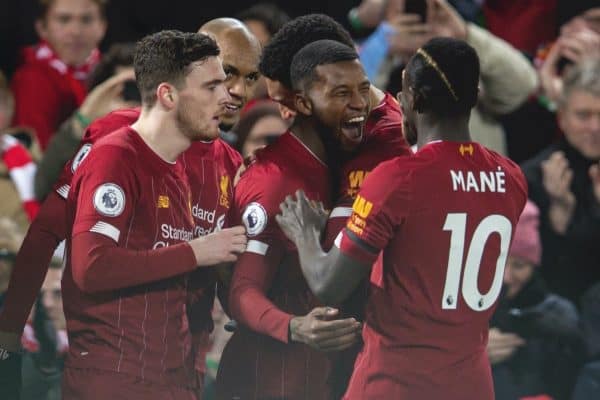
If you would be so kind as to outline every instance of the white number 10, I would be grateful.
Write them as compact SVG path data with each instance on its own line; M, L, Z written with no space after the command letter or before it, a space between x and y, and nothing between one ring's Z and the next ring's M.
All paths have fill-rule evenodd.
M501 215L493 214L483 219L476 228L467 251L467 256L464 270L462 286L462 295L467 305L475 311L484 311L493 305L500 293L502 285L504 271L512 233L512 226L509 220ZM467 213L449 213L446 218L443 230L451 232L449 257L446 278L442 300L442 309L457 309L461 273L464 257L464 251L467 244L465 235L467 218ZM488 239L494 232L500 235L500 253L496 262L496 267L491 287L486 294L480 294L478 287L478 276L484 249Z

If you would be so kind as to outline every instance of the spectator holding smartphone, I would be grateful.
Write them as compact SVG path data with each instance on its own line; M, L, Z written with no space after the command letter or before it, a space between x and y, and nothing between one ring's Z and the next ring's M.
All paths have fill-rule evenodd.
M140 106L139 92L135 84L133 65L134 43L121 43L112 46L95 69L89 80L88 86L90 91L81 105L60 127L51 140L39 163L39 167L35 179L35 190L36 198L43 200L50 191L66 162L71 159L80 146L80 142L86 128L93 121L117 109Z

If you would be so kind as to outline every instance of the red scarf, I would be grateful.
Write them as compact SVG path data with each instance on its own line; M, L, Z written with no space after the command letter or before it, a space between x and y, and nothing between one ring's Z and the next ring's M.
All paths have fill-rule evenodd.
M39 210L40 206L34 195L34 179L36 170L36 166L26 148L16 139L12 136L3 134L0 138L0 156L7 168L19 195L25 211L28 216L29 221L33 221Z
M23 63L41 63L55 70L61 75L71 78L70 83L77 100L77 104L81 104L87 94L86 82L90 74L99 62L101 55L99 49L94 49L84 63L78 66L71 66L62 61L47 42L42 41L37 45L24 48L21 56Z

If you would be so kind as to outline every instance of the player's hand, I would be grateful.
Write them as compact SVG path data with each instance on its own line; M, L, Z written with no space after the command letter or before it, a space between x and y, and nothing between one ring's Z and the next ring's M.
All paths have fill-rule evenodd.
M488 356L491 364L494 364L502 362L510 358L516 351L520 347L526 343L524 339L517 335L512 333L505 333L496 328L490 328L489 332L487 350Z
M196 260L198 266L212 266L217 264L236 261L238 256L246 250L247 238L245 234L245 229L242 225L225 229L207 235L199 237L188 242L193 249Z
M292 341L304 343L317 350L329 352L340 351L349 348L360 340L360 334L361 324L353 318L339 319L334 319L339 315L339 310L329 307L317 307L305 316L295 317L290 321L290 336Z
M562 151L555 152L545 161L541 165L543 185L552 202L565 206L573 206L575 202L575 197L570 188L573 177L573 171L569 168L569 163Z
M320 235L326 224L328 215L322 203L309 200L302 190L297 191L295 201L289 194L280 205L281 214L276 215L276 220L284 233L289 239L295 243L305 235L315 234Z
M600 204L600 162L596 162L596 163L589 167L589 175L592 182L593 188L593 190L597 203Z
M0 393L2 393L2 399L13 400L17 400L20 398L21 374L20 335L12 332L0 331Z

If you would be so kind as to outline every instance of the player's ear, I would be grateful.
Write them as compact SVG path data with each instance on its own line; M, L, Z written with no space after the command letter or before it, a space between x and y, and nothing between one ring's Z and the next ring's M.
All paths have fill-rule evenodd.
M312 114L312 102L306 97L304 93L298 92L297 91L294 95L294 104L295 108L298 112L307 116L313 115Z
M175 107L177 99L177 94L175 88L171 85L167 83L161 83L156 90L157 101L164 107L169 110Z

